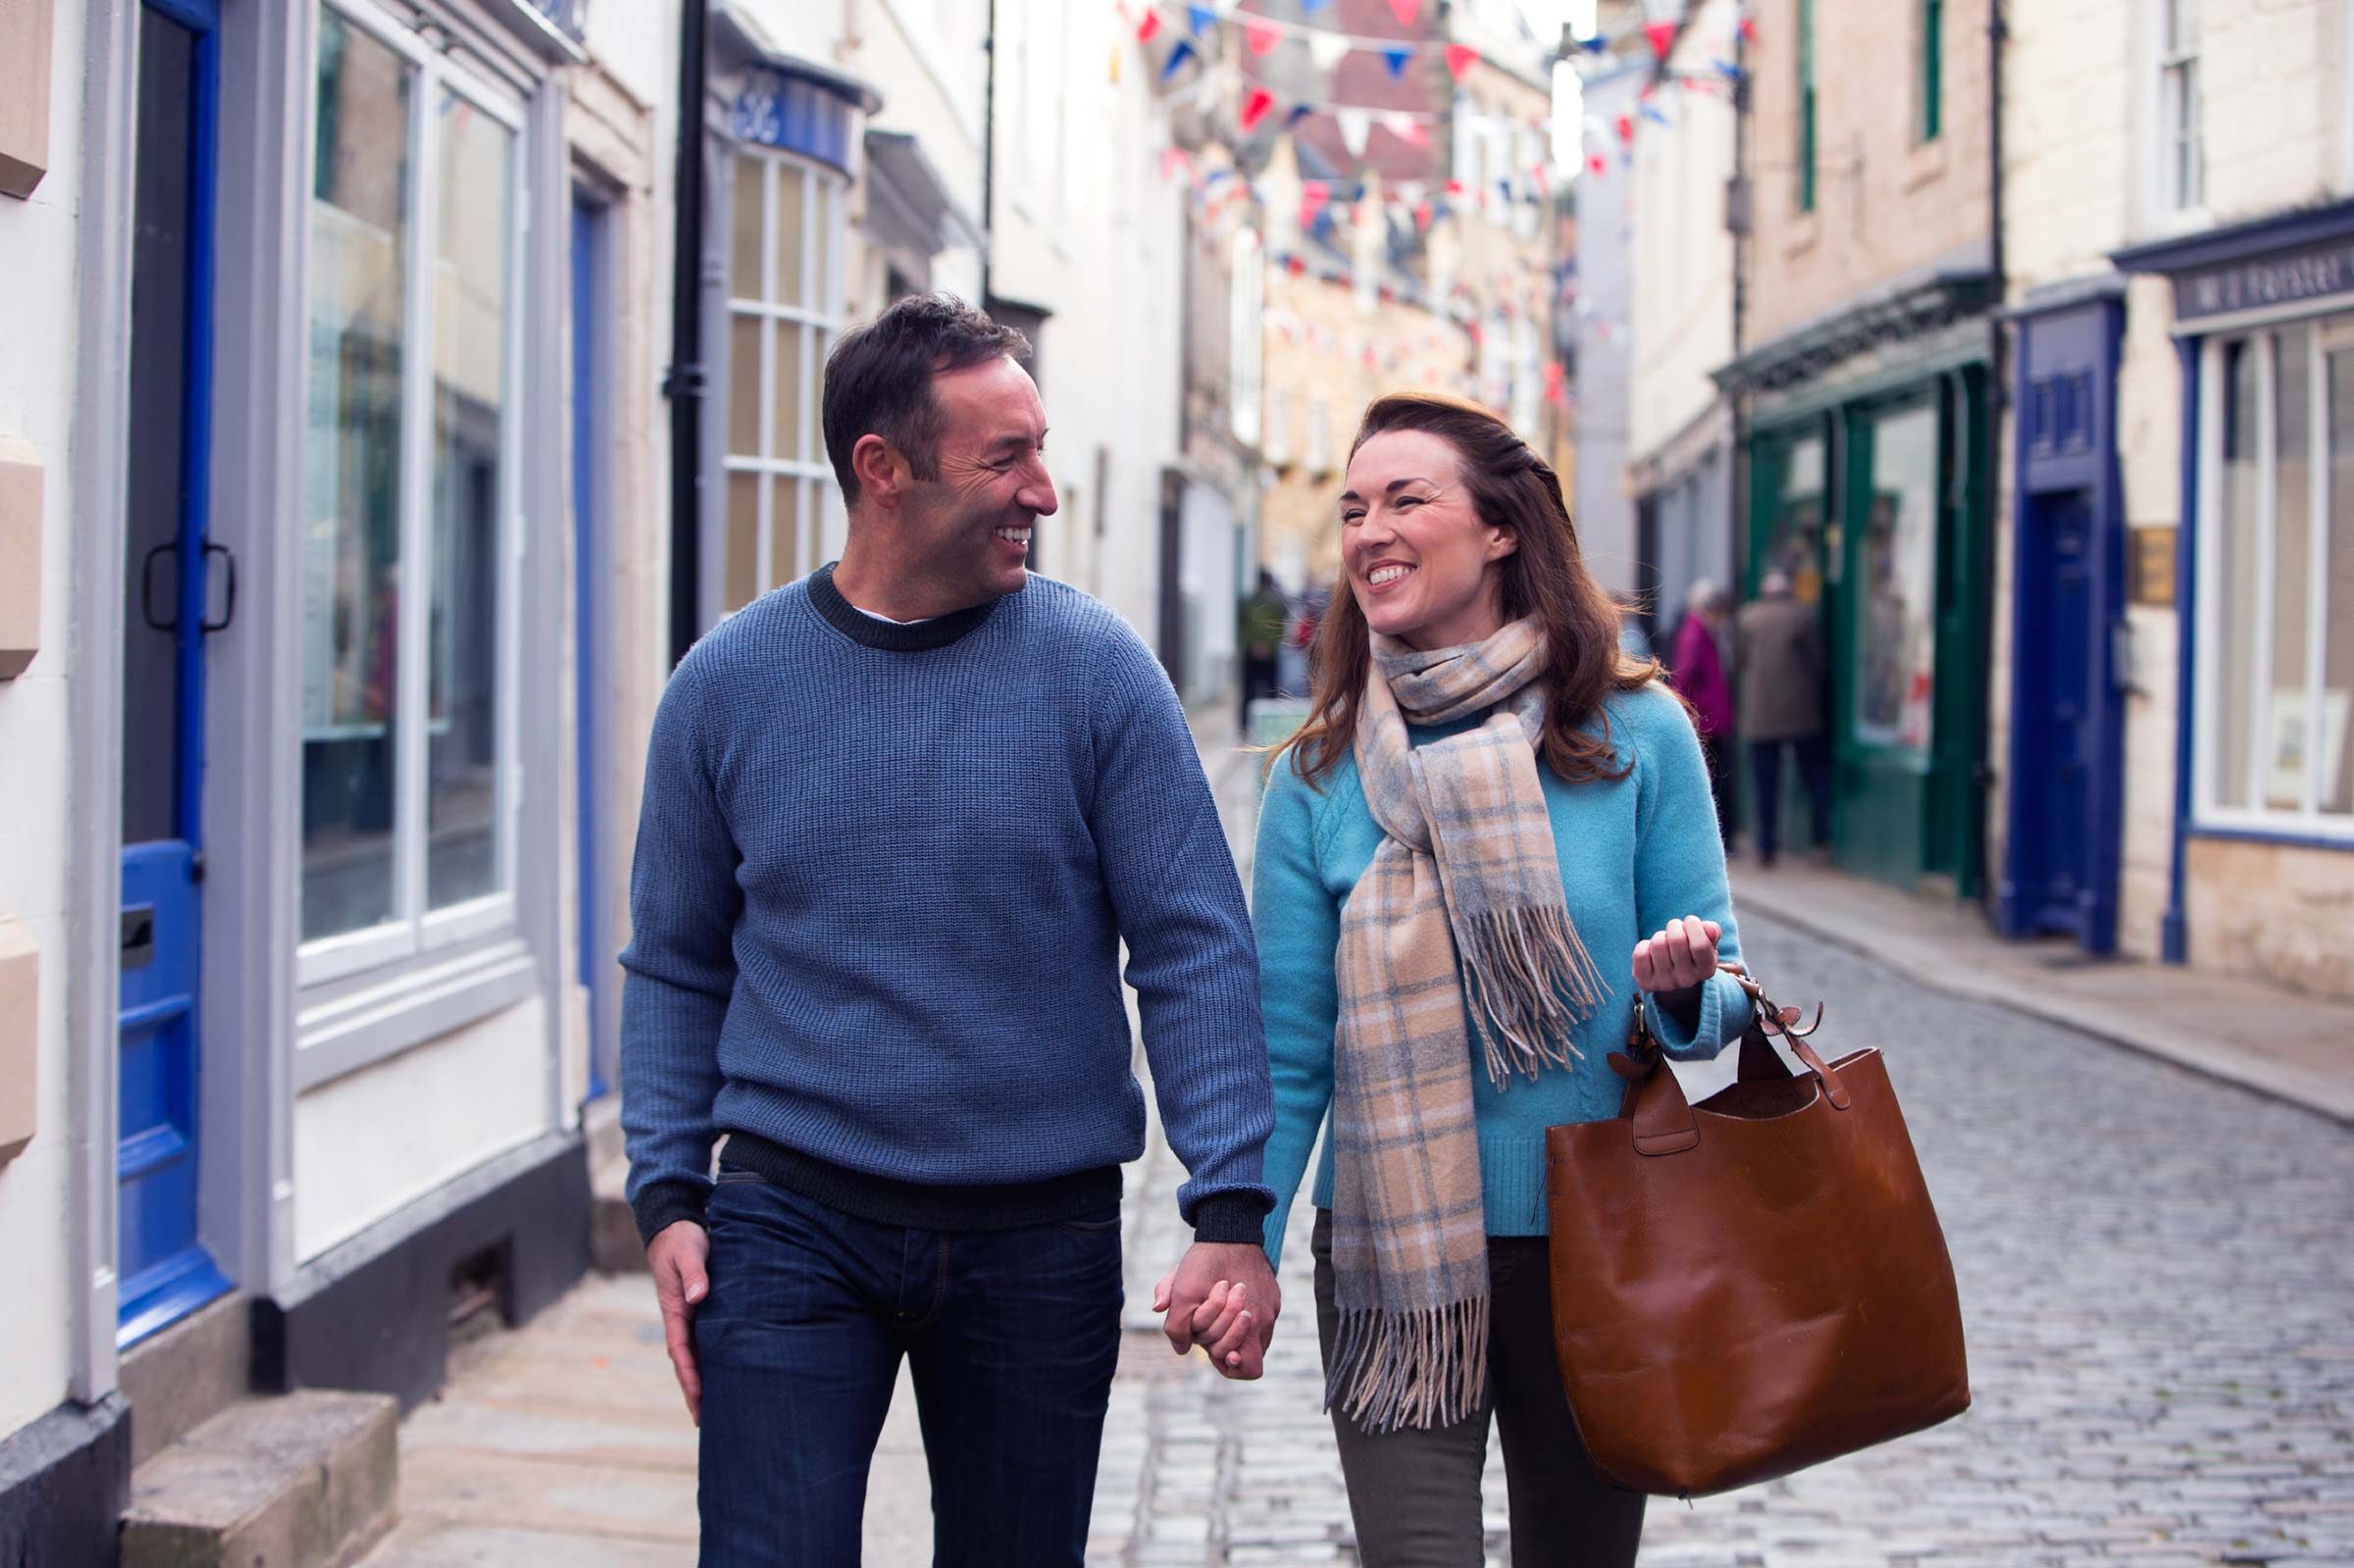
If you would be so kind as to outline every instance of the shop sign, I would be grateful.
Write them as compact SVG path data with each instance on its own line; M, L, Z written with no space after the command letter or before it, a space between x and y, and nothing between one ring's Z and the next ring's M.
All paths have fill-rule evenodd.
M2253 310L2309 303L2354 292L2354 234L2258 257L2190 270L2177 275L2175 280L2176 322L2187 323Z
M814 82L766 69L752 69L745 74L743 85L731 107L730 133L740 142L802 154L848 172L852 118L851 105Z

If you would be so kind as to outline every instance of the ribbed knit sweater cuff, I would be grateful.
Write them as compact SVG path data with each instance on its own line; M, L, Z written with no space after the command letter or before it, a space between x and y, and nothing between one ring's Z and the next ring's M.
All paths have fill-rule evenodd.
M648 1185L640 1190L632 1207L642 1242L648 1245L657 1234L678 1221L690 1220L701 1225L704 1221L706 1203L704 1193L694 1185L683 1182L665 1181Z
M1194 1224L1197 1241L1222 1243L1260 1243L1263 1238L1264 1221L1270 1205L1259 1193L1227 1191L1206 1195L1195 1207Z

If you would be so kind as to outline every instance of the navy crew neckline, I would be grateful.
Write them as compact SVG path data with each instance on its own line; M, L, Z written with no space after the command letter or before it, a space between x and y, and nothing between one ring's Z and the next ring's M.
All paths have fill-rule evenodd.
M866 614L847 600L832 581L837 563L829 563L811 576L807 592L813 609L834 628L860 644L885 651L922 651L948 646L983 625L999 601L996 599L913 624L896 623Z

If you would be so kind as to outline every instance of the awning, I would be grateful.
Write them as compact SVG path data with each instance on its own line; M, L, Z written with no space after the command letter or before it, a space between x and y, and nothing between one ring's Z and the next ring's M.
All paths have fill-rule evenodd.
M980 228L952 196L917 138L906 131L869 129L864 136L869 193L866 222L871 238L884 247L930 257L951 247L982 247L986 239Z

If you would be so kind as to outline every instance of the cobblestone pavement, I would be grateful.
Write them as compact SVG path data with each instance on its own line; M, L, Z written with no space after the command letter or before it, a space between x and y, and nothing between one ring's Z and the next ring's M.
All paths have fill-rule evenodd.
M2354 1138L2326 1119L1989 1005L1943 999L1865 960L1754 917L1746 931L1752 961L1783 999L1829 998L1828 1051L1884 1045L1956 1260L1969 1335L1975 1406L1947 1426L1770 1485L1687 1505L1655 1499L1642 1556L1643 1568L2048 1568L2075 1565L2354 1564ZM1089 1559L1102 1567L1354 1564L1351 1529L1319 1389L1303 1202L1286 1252L1284 1316L1264 1382L1227 1385L1201 1360L1172 1357L1140 1303L1181 1244L1169 1192L1182 1174L1159 1149L1135 1181L1130 1358L1115 1388ZM1500 1468L1492 1451L1487 1493L1490 1564L1509 1563Z

